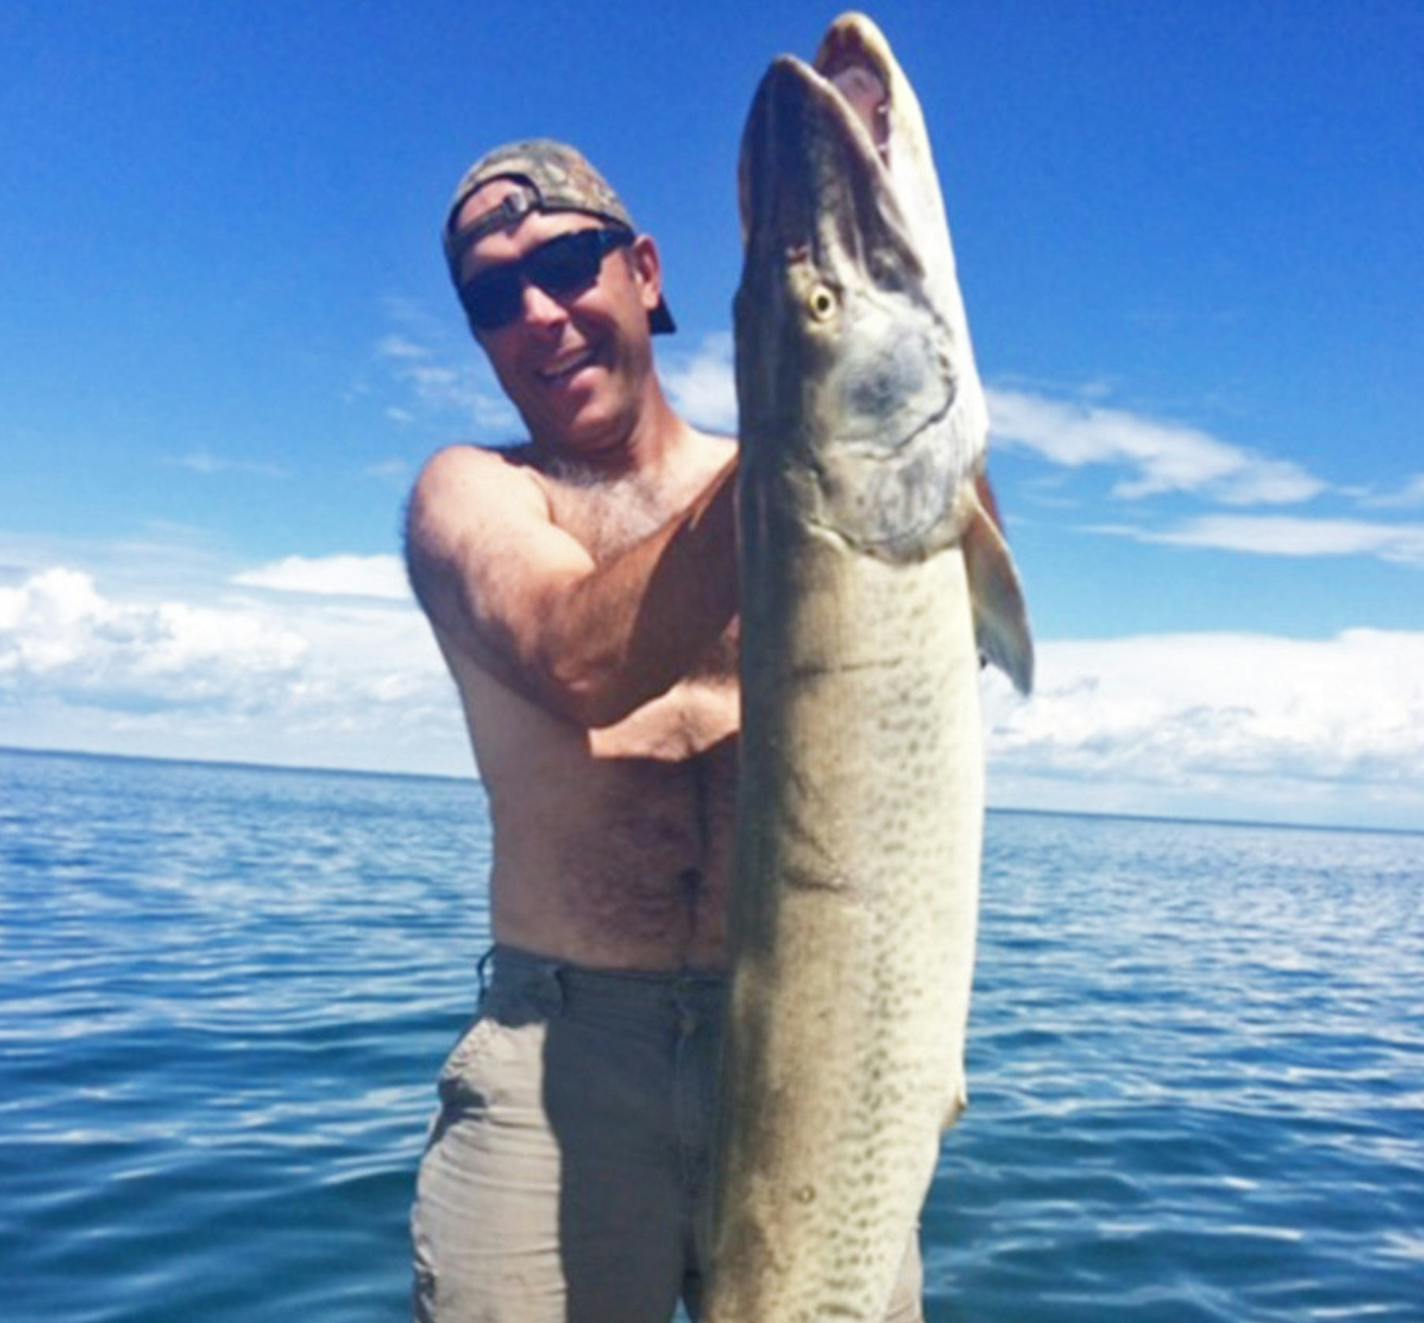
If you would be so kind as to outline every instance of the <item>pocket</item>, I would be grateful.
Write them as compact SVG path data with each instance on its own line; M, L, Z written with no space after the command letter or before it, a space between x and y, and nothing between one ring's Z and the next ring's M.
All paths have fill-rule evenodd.
M481 1053L495 1029L497 1023L487 1012L481 1011L456 1042L446 1059L438 1076L437 1087L443 1100L452 1090L458 1088L463 1080L467 1080Z

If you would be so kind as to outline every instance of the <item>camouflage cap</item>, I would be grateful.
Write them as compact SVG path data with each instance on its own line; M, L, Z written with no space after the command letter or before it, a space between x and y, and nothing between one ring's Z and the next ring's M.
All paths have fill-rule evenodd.
M630 213L604 177L574 147L549 139L531 139L503 145L480 158L462 177L447 212L442 236L447 265L458 286L459 263L467 250L481 238L500 229L515 229L530 212L574 212L591 215L632 233L635 229ZM512 179L523 186L519 193L511 193L456 236L454 228L461 209L474 192L496 179ZM648 315L651 333L671 333L676 327L664 300Z

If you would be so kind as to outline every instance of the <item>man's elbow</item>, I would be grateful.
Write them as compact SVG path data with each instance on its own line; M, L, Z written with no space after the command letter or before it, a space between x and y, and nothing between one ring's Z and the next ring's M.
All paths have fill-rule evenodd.
M627 705L610 702L602 696L580 696L566 702L564 715L571 723L588 730L599 730L614 726L635 710Z
M543 705L564 720L586 729L601 729L615 725L627 717L649 698L635 691L616 668L605 663L585 663L577 666L554 663L544 668Z

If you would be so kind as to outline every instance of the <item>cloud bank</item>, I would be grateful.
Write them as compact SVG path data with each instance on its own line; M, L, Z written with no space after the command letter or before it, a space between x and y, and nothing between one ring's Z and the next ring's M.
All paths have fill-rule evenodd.
M1197 429L1150 419L1124 410L1055 400L1004 388L987 391L995 445L1026 448L1057 465L1075 469L1090 465L1126 466L1133 475L1116 482L1112 494L1127 501L1170 492L1195 493L1229 505L1284 504L1305 501L1325 491L1327 485L1292 462L1273 459L1223 441Z
M1142 502L1151 497L1175 494L1226 506L1275 506L1308 502L1332 489L1297 464L1236 446L1200 430L1095 403L1072 402L1014 389L989 389L993 448L1026 450L1064 471L1095 467L1127 471L1109 490L1121 502ZM1164 545L1290 557L1365 556L1397 564L1424 565L1424 523L1376 523L1367 519L1314 516L1210 514L1164 526L1117 522L1086 523L1078 531ZM718 431L735 432L737 423L732 336L708 335L692 353L669 354L659 369L673 404L689 420ZM1424 476L1414 474L1398 490L1384 494L1339 490L1366 508L1401 508L1424 505Z
M1424 473L1413 474L1397 491L1384 493L1365 493L1360 500L1360 504L1367 507L1386 508L1404 508L1424 506Z
M995 788L1001 802L1107 811L1360 823L1424 829L1424 633L1352 629L1330 639L1299 640L1257 635L1195 634L1047 643L1040 648L1037 687L1031 699L1020 700L995 676L986 685Z
M398 558L390 555L361 556L343 555L313 558L293 555L270 564L236 574L231 581L235 585L326 596L366 597L386 600L409 601L411 596L404 571Z
M485 358L468 338L456 342L445 325L409 303L392 300L387 312L400 329L380 339L373 354L399 397L386 408L386 417L403 424L426 422L447 426L453 423L471 431L473 435L457 438L499 442L509 440L519 432L520 417L503 394Z
M114 602L100 595L89 575L60 567L35 575L18 588L0 589L0 687L17 695L42 696L129 712L196 706L214 700L241 710L274 681L280 683L297 674L309 646L300 634L251 611L209 609L176 602L149 604Z
M738 416L733 361L733 338L728 332L707 335L692 353L668 353L660 356L659 371L661 379L676 410L695 425L712 431L730 434L736 434Z
M107 593L88 572L54 565L0 591L0 743L118 753L465 775L472 767L457 700L424 621L408 600L383 600L379 591L364 602L346 592L352 582L339 578L326 583L339 597L301 591L194 601ZM357 564L364 558L331 558Z
M1034 696L1021 700L994 671L985 678L992 803L1028 807L1424 828L1424 633L1353 629L1330 639L1296 640L1255 635L1197 634L1043 643ZM56 565L0 591L0 743L222 760L462 774L472 767L455 692L419 613L407 602L283 592L204 603L114 595L87 573Z
M1187 493L1228 506L1298 504L1328 491L1327 484L1298 465L1228 443L1201 430L1098 404L1072 402L1014 389L988 389L994 447L1028 450L1057 467L1075 470L1095 465L1128 470L1110 489L1117 499L1132 501L1172 493ZM722 333L706 336L693 353L667 353L659 369L675 407L696 424L735 433L737 421L732 336ZM1424 499L1423 475L1397 495L1377 499L1376 504L1409 504Z
M1368 555L1393 563L1424 566L1424 524L1380 524L1361 520L1267 516L1204 516L1161 529L1116 525L1098 525L1089 530L1127 537L1137 541L1188 547L1220 549L1260 555L1294 557L1349 556Z

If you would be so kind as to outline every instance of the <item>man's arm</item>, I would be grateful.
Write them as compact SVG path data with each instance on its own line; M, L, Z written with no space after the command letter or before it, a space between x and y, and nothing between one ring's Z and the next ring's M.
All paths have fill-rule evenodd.
M435 455L417 480L408 511L406 546L408 571L418 599L441 634L480 666L555 715L585 727L609 726L674 685L726 628L736 609L735 460L729 461L685 511L605 565L597 565L582 544L552 522L546 498L534 478L496 455L469 448L452 448Z

